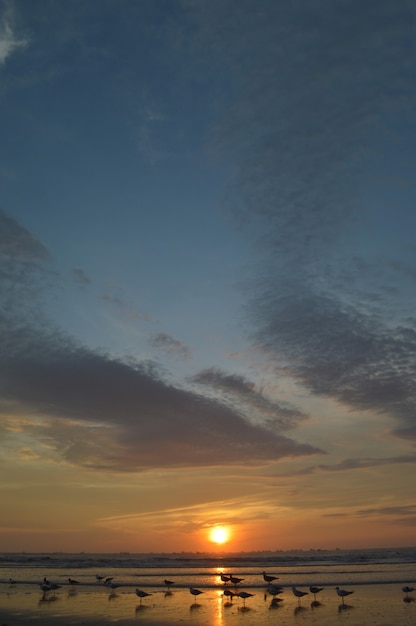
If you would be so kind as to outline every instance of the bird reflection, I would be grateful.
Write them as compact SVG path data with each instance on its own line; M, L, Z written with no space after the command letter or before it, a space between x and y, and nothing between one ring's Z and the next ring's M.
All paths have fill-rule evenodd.
M50 595L46 592L45 591L39 600L39 605L41 605L46 603L50 603L55 601L59 599L55 594L51 595Z
M279 607L281 606L281 602L283 602L283 598L275 597L271 600L269 607L270 609L274 609Z
M352 605L344 604L346 603L341 603L338 607L338 612L340 613L345 610L350 610L354 608Z
M113 591L109 594L108 599L109 601L113 600L119 597L119 593L118 595L115 591Z

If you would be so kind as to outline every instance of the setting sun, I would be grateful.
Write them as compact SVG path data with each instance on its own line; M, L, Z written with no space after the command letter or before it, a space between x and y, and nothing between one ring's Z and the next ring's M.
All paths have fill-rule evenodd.
M222 544L226 543L229 539L229 535L230 535L229 531L226 527L222 526L215 526L210 530L209 535L210 541L217 544Z

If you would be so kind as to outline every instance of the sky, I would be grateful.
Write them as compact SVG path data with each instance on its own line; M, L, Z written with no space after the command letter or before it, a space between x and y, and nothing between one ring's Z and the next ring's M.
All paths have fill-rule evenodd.
M416 5L407 0L93 0L0 0L0 499L0 551L132 552L288 550L412 546L415 538L416 388L416 185L415 181ZM224 527L228 540L221 544L211 541L213 528Z

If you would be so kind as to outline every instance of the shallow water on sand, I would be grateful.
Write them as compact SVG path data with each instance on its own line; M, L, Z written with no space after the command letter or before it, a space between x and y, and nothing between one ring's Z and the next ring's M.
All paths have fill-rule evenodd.
M351 626L410 626L416 623L416 594L410 594L406 601L400 585L394 584L373 585L363 585L349 588L354 592L342 602L332 586L326 587L318 594L316 602L311 593L299 600L293 596L291 589L285 588L277 605L273 607L273 597L263 589L251 590L253 596L246 599L236 597L230 602L223 594L223 590L208 588L195 601L187 589L181 589L170 592L160 589L149 590L150 595L141 601L136 595L134 589L122 589L110 592L102 588L79 589L62 588L54 592L42 593L32 586L23 585L0 591L0 623L42 623L51 620L65 624L79 624L85 618L94 619L97 624L114 623L124 620L145 624L177 624L199 626L233 626L237 624L246 626L273 625L318 624L322 625L347 624Z
M404 585L416 586L416 549L401 550L267 553L216 555L0 555L0 625L55 624L60 626L90 624L102 626L115 623L122 624L201 626L272 626L297 626L301 624L364 626L413 626L416 622L416 592L406 594L401 591ZM225 586L218 575L223 572L243 578L239 585L226 585L235 593L245 591L253 595L246 599L236 596L231 601L224 593ZM277 583L284 588L274 601L263 578L263 570L278 577ZM315 598L310 592L300 600L292 594L292 585L308 592L311 584L324 588ZM44 577L60 586L56 591L42 592L39 585ZM110 576L119 587L112 589L97 580L97 575ZM342 602L335 590L336 585L354 591ZM148 592L149 596L141 600L134 591L138 587ZM204 592L195 599L189 592L190 585ZM166 577L173 582L170 591L164 584ZM79 584L71 585L68 578L77 580Z

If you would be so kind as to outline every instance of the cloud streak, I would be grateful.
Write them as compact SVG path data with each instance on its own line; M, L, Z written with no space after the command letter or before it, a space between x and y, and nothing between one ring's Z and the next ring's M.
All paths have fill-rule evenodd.
M233 87L238 95L218 130L217 149L235 159L237 173L226 197L238 223L258 245L258 262L248 318L254 341L276 361L276 374L286 373L313 394L332 398L353 409L391 415L397 422L396 436L416 439L416 326L412 280L415 269L414 246L410 236L412 220L406 233L402 226L408 223L408 199L402 197L403 182L412 190L405 163L398 165L393 161L403 148L413 158L414 125L411 110L416 90L416 83L410 60L416 54L413 27L416 11L409 3L322 2L268 4L264 11L253 12L247 2L237 17L230 2L214 12L201 7L199 36L214 58L221 59L234 78ZM389 233L382 227L387 214L392 221ZM380 144L388 146L389 156L380 156Z
M13 27L11 19L12 17L10 8L5 10L3 16L0 16L0 66L5 64L8 59L12 56L15 51L28 45L28 40L24 39L18 38Z
M28 295L19 282L20 275L27 281L30 274L31 290L36 288L34 269L39 271L43 280L50 268L39 265L38 258L47 261L45 249L15 222L2 214L2 223L15 243L11 244L8 237L3 240L1 253L13 256L14 266L21 269L13 272L13 310L20 310L18 321L9 309L4 309L0 325L0 332L3 348L0 359L2 410L5 416L33 415L33 422L22 426L25 432L70 463L94 469L133 471L150 467L235 464L262 464L285 457L314 454L321 451L310 445L298 443L269 428L267 423L254 424L247 420L239 407L191 390L174 386L163 379L157 367L149 362L122 361L84 347L53 324L43 319L40 305L37 317L27 317L26 300ZM179 348L173 339L164 334L163 346ZM3 276L3 281L9 281L11 276Z

